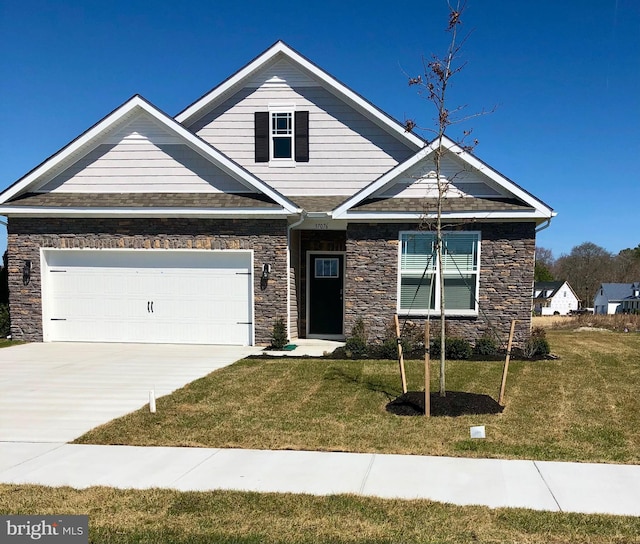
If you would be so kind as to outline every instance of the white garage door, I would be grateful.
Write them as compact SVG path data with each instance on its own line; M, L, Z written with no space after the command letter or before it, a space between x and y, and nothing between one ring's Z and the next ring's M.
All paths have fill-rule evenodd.
M253 343L251 253L247 251L97 250L44 250L43 255L43 327L45 341L140 342L249 345Z

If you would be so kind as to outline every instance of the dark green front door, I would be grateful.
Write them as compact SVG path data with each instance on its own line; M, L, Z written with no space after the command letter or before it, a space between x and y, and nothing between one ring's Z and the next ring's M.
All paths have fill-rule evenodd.
M343 319L344 305L343 298L344 280L343 276L344 268L344 254L328 253L326 254L311 254L309 262L309 315L308 334L313 335L343 335Z

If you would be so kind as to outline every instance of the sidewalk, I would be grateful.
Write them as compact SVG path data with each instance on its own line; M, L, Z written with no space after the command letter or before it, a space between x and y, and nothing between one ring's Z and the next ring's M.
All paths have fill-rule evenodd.
M202 491L220 489L264 492L305 493L317 495L346 494L408 499L425 499L462 505L485 505L491 507L519 507L539 510L640 516L640 466L460 458L356 453L157 447L109 446L15 442L0 442L0 482L11 484L35 484L81 488L93 486L145 489L155 487L189 491Z

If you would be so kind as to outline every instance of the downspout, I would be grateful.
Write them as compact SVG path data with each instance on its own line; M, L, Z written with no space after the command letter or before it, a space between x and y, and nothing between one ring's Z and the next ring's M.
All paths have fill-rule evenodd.
M291 239L291 231L305 221L307 215L305 210L300 210L301 217L297 222L293 223L287 227L287 268L286 272L287 286L287 337L291 340L291 301L290 269L291 267L291 253L290 249Z

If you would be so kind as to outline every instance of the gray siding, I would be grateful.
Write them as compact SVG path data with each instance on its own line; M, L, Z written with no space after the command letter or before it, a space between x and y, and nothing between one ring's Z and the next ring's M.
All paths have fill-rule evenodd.
M400 162L414 153L410 148L380 127L321 87L304 87L292 88L286 85L264 85L258 89L246 88L207 114L199 121L188 128L285 195L349 195L361 189ZM298 163L292 168L270 166L266 163L255 163L254 148L254 111L267 111L270 104L295 104L296 110L309 110L309 163Z
M247 188L186 145L162 144L157 145L151 142L142 142L135 144L102 144L39 189L43 192L105 193L139 192L144 193L160 192L165 193L193 193L250 192Z
M154 192L173 193L250 192L247 188L188 146L145 114L141 114L123 127L119 127L106 137L100 145L56 175L38 190L45 192L53 191L66 192L104 193L139 192L150 193Z
M458 158L449 154L443 157L441 163L441 180L449 184L446 196L455 198L462 196L484 197L511 196L503 190L499 191L493 182L483 173L463 162ZM438 195L435 173L435 163L431 155L411 169L394 184L379 193L379 196L401 198L432 198Z

